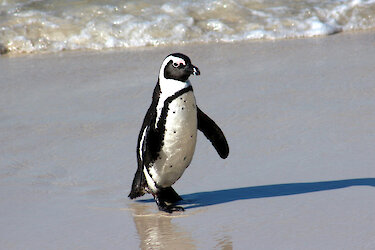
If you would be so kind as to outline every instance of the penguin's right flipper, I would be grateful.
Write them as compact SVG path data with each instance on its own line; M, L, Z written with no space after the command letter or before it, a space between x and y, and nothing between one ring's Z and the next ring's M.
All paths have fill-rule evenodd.
M209 139L221 158L226 159L229 153L229 147L226 139L222 131L215 122L202 111L198 108L197 109L198 125L198 129L203 132L204 135Z
M128 196L130 199L134 199L138 197L143 196L146 192L145 188L147 187L147 182L145 176L143 172L143 167L148 164L150 160L149 154L146 154L145 149L145 143L149 140L147 134L150 127L150 123L154 120L156 116L156 112L154 108L156 104L152 102L152 104L147 111L142 124L142 127L139 133L137 147L137 159L138 167L133 180L130 194ZM154 96L158 94L158 88L155 88L154 92ZM146 160L143 158L147 158Z

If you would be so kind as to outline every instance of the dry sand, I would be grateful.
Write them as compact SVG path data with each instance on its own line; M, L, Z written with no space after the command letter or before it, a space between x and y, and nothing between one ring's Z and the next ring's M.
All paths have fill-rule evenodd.
M176 249L375 249L375 236L375 32L367 32L308 39L153 48L108 52L80 52L45 55L30 55L19 57L0 56L0 249L9 249ZM200 132L196 153L192 163L175 187L184 199L185 212L168 215L158 211L149 194L141 201L130 201L127 197L136 166L135 145L143 117L150 103L160 64L166 55L178 51L186 53L201 70L202 76L191 78L199 106L220 125L227 137L231 151L228 159L222 161Z

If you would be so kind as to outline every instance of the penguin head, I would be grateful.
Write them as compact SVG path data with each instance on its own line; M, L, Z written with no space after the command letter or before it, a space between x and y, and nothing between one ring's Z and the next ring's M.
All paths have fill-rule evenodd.
M183 82L187 81L190 75L200 75L200 73L199 69L195 66L191 64L190 58L183 54L179 53L174 53L169 55L168 55L164 60L161 67L159 77L162 78L168 79L172 79Z

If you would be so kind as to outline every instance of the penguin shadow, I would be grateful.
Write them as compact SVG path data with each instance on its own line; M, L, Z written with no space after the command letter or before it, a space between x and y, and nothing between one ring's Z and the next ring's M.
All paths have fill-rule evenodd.
M181 203L186 210L194 208L205 207L220 204L241 200L276 197L294 195L315 192L346 188L354 186L370 186L375 187L375 178L361 178L359 179L351 179L328 181L305 183L297 183L279 184L259 186L237 188L195 193L182 195L183 200Z
M346 188L354 186L370 186L375 187L375 178L360 178L356 179L350 179L329 181L302 183L296 183L278 184L258 186L246 187L220 190L204 192L200 192L182 195L183 200L179 204L184 206L185 210L221 204L240 200L244 200L285 196L324 191ZM147 199L143 200L139 200L140 203L145 203L154 202L153 199Z

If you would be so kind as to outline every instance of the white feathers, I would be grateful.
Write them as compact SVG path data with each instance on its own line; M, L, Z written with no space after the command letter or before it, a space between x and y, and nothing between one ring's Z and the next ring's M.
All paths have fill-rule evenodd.
M157 188L153 179L149 174L145 166L143 169L144 176L145 175L148 186L151 190L151 191L155 193L157 192Z
M154 181L161 187L168 187L175 183L181 176L190 163L192 159L195 149L197 134L197 118L195 98L193 92L189 91L171 102L169 106L165 127L164 144L159 154L159 158L155 161L153 165L149 170Z
M148 126L146 126L143 131L139 146L139 153L141 161L143 161L143 150L147 149L143 147L145 147L145 145L143 145L143 144L145 137L147 129L148 131Z
M190 81L183 82L171 79L167 79L163 78L165 79L160 79L159 83L160 87L160 95L158 103L156 109L157 114L155 126L156 128L161 114L161 112L165 104L165 100L179 91L190 86L191 86Z

